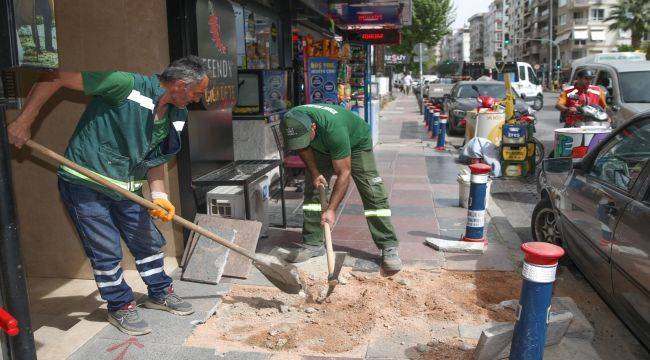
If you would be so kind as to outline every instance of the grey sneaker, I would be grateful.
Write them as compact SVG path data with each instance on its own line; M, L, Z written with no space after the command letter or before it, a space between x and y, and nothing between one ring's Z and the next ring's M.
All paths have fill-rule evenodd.
M194 310L191 304L174 293L173 288L171 286L164 290L163 295L159 298L148 297L142 305L147 308L167 311L173 314L183 316L192 314Z
M134 303L132 302L122 307L121 309L113 311L108 311L107 321L124 333L134 336L147 334L151 332L151 330L148 326L147 322L141 317Z
M402 262L399 256L397 247L388 247L381 250L381 259L382 261L381 266L381 270L391 275L399 272L402 268Z
M285 261L292 263L298 263L306 261L314 257L321 256L325 254L325 250L324 245L307 245L305 244L300 247L290 252Z

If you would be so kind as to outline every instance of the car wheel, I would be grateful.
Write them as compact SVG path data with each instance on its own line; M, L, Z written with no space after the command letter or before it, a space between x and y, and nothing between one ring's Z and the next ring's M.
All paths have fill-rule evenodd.
M561 243L561 239L556 216L549 198L545 197L534 208L531 221L532 236L534 241L545 242L560 245Z
M539 95L535 97L535 98L532 105L531 106L534 110L538 111L542 109L543 107L543 96L541 95Z

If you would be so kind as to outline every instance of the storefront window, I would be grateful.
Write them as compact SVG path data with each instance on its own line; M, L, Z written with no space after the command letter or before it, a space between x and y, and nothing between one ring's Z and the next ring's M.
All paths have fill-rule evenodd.
M243 60L238 62L241 67L247 69L275 69L279 67L279 48L278 44L279 38L279 26L277 20L248 8L243 7L236 20L238 28L242 29L242 35L238 30L238 41L245 45L241 55L237 55Z

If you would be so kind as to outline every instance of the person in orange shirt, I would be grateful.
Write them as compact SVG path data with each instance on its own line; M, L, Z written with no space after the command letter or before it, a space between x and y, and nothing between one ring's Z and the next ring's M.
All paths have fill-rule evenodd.
M593 71L587 69L583 69L577 72L576 82L561 93L556 104L556 109L560 110L565 120L565 127L572 127L577 123L583 121L583 115L578 113L578 108L584 105L597 105L606 110L606 101L604 92L597 86L590 84L594 76Z

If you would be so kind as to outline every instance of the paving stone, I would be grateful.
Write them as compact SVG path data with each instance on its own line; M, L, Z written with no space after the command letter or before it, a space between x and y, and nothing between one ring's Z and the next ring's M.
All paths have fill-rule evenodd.
M439 238L427 237L425 241L428 244L438 251L450 253L468 253L481 254L486 251L486 246L481 242L469 242L457 240L447 240Z
M221 359L215 353L214 349L207 349L183 347L176 344L156 343L150 343L142 341L142 337L128 337L124 340L106 339L97 338L95 337L85 344L68 358L71 360L84 360L91 359L95 360L140 359L173 360L181 359L184 360L202 360ZM126 348L126 351L121 358L120 355ZM243 359L252 359L250 358L240 358Z
M447 322L445 323L434 323L431 327L431 334L434 339L440 339L460 337L459 324L451 322Z
M511 323L503 322L490 322L476 325L474 324L459 324L458 326L460 337L465 338L478 340L481 336L482 332L488 329L499 326Z
M272 359L272 353L249 352L233 351L222 354L222 359L227 360L263 360Z
M582 340L583 339L565 337L558 345L546 348L544 354L544 360L564 360L568 359L577 360L600 360L601 358L593 347L590 341Z
M426 343L430 340L428 334L418 333L414 331L411 333L402 333L394 332L388 335L384 334L375 336L371 336L371 340L368 346L365 358L368 359L408 359L407 352L419 343Z
M569 297L553 297L552 302L552 309L556 309L558 311L564 310L569 311L573 314L573 318L566 332L565 337L581 339L591 342L595 335L595 331L593 327L582 312L579 309L575 302Z
M363 358L342 357L335 357L317 356L302 356L302 360L363 360Z
M479 341L474 356L475 359L500 359L508 357L514 328L514 323L499 323L493 327L483 330L480 336ZM562 340L570 323L573 316L570 312L566 311L556 314L552 313L549 320L545 345L547 347L559 344ZM470 326L466 330L467 335L472 335L476 329ZM462 323L459 327L462 338L464 333Z

